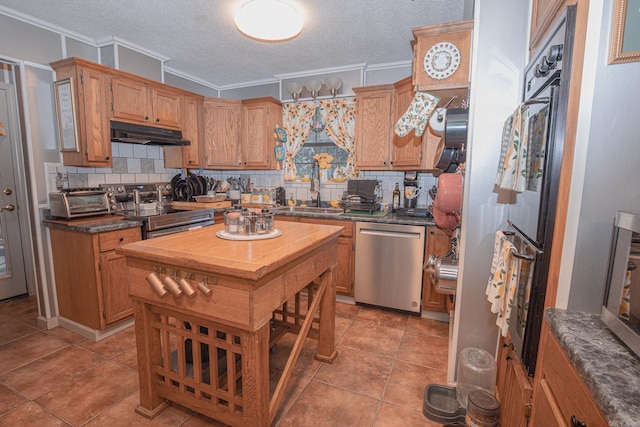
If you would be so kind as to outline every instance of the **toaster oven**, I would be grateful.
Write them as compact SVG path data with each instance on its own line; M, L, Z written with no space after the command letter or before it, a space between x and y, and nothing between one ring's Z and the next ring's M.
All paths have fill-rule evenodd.
M90 216L110 214L110 205L108 196L106 190L100 189L70 189L59 192L53 192L49 194L50 206L50 213L52 216L70 219Z

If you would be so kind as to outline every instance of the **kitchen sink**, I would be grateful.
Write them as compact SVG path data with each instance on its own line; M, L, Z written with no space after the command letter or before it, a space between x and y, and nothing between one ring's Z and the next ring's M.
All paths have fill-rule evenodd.
M307 214L330 215L341 215L343 212L343 210L339 208L333 208L301 206L284 206L282 207L278 207L273 209L274 213L302 213Z

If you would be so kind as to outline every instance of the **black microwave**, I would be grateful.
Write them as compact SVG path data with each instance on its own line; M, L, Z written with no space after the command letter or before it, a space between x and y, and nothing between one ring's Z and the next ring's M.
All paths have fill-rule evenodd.
M601 311L601 319L612 331L621 340L637 355L640 356L640 214L618 211L615 218L612 236L608 272L603 305Z

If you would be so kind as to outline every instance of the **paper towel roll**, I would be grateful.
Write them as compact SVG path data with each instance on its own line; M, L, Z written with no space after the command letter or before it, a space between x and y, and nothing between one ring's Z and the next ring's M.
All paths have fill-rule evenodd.
M429 125L434 133L441 136L444 134L446 119L445 121L446 113L446 108L436 108L429 121Z

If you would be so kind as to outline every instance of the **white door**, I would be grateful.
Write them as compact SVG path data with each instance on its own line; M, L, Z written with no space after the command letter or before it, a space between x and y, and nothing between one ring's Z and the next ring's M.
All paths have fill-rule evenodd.
M14 86L0 82L0 300L2 300L27 293L27 288L22 244L18 212L19 207L17 202L15 170L14 166L16 161L17 144L20 144Z

